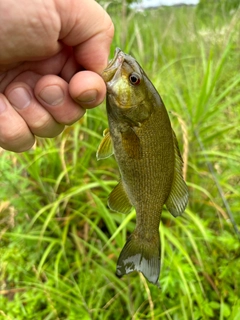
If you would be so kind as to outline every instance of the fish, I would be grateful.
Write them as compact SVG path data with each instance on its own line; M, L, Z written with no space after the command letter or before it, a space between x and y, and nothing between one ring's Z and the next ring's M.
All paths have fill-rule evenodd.
M131 56L116 48L114 57L103 72L102 77L106 84L107 89L106 100L106 108L109 128L104 130L103 137L96 154L98 160L105 159L114 155L119 168L121 179L108 197L108 206L110 210L127 214L135 207L136 213L136 227L127 240L121 252L117 262L116 275L121 277L134 271L141 272L149 282L158 285L161 264L160 257L161 250L159 228L162 211L164 205L175 218L184 212L188 202L188 189L182 174L183 163L176 136L171 126L168 113L158 92L138 62Z

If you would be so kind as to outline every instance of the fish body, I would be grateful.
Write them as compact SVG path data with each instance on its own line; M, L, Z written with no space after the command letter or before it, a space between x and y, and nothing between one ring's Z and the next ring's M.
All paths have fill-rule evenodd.
M121 180L109 196L108 203L110 209L119 212L128 213L133 206L136 210L136 228L127 241L118 259L116 275L121 276L135 270L139 271L152 283L157 284L160 271L160 242L159 227L162 209L165 204L170 212L175 216L180 215L185 209L188 199L187 187L182 176L182 160L175 135L172 129L168 114L159 94L140 66L134 58L116 48L115 56L103 73L103 77L107 86L107 102L106 102L109 127L104 133L104 138L97 151L97 158L102 159L114 154L120 170Z

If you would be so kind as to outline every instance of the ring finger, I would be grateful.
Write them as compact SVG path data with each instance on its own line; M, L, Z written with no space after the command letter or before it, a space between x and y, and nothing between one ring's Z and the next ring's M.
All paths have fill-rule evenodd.
M51 138L56 136L63 131L65 125L57 123L49 112L44 108L43 108L33 95L33 91L31 87L25 83L19 82L15 82L8 86L5 92L6 96L13 107L24 120L33 134L40 137L47 137Z

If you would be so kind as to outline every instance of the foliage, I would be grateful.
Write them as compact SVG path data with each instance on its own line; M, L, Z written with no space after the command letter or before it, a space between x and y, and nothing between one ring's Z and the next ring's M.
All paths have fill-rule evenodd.
M231 10L235 10L238 9L240 5L239 0L230 0L232 1L226 0L210 0L212 1L206 0L200 0L198 6L198 10L208 10L214 8L216 8L218 11L220 13L224 11L230 13Z
M197 14L202 17L201 18L201 19L209 24L213 20L221 25L222 23L222 19L227 20L231 19L232 15L239 9L240 9L240 4L239 0L200 0L200 1L197 7Z
M114 11L119 13L119 10L125 12L126 9L129 8L132 3L141 2L141 0L110 0L112 1L106 0L97 0L97 2L101 5L106 9L108 9L110 12ZM126 12L127 14L127 11Z
M167 108L184 157L184 173L187 178L190 194L189 206L183 216L175 219L164 210L160 228L162 248L162 268L160 278L160 288L150 284L139 274L135 273L119 279L115 276L116 261L128 235L135 227L135 211L126 216L110 212L106 207L106 199L118 179L118 170L113 157L97 163L95 155L103 130L107 127L107 123L104 105L91 111L78 123L66 129L62 136L55 139L38 140L34 149L19 155L2 150L0 161L0 220L1 228L0 319L18 320L39 319L84 319L207 319L236 320L240 318L240 276L240 243L232 223L240 227L240 174L239 167L240 151L239 146L240 96L239 53L239 17L237 12L229 19L207 25L196 12L194 7L177 7L131 13L125 20L127 33L122 37L122 22L118 14L112 15L115 25L116 34L111 54L116 46L135 56L160 92Z

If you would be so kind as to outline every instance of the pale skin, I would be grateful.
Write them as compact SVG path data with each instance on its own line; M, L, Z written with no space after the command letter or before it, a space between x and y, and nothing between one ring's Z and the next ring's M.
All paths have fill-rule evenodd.
M65 125L73 124L84 115L86 109L99 105L104 99L106 92L106 86L100 74L107 65L110 45L112 40L114 31L113 24L109 16L98 3L93 0L0 0L0 141L0 146L5 149L17 152L25 151L31 148L35 141L35 136L44 137L55 137L63 131Z

